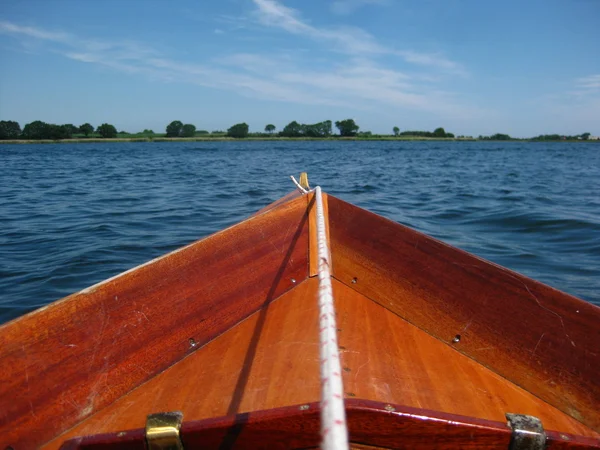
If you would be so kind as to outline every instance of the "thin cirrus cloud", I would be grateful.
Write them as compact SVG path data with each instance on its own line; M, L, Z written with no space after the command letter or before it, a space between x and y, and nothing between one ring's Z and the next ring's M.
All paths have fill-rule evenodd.
M596 92L600 91L600 74L595 74L597 75L592 75L584 77L578 78L576 81L576 86L580 89L589 91Z
M246 73L242 70L233 70L225 65L218 67L173 60L165 58L149 47L133 41L116 43L114 42L83 38L69 33L50 31L40 28L20 25L0 20L0 34L9 35L20 39L23 47L29 49L34 43L36 47L43 46L44 51L50 51L72 60L101 66L129 74L142 74L154 80L166 82L180 82L236 91L244 95L274 100L317 105L341 105L346 103L332 98L321 98L314 94L303 92L291 86L278 85L267 77L261 78Z
M435 54L422 53L411 50L399 50L383 46L369 33L357 27L320 28L311 25L302 20L298 11L286 6L275 0L253 0L257 8L255 15L259 21L265 25L282 29L290 33L306 37L319 42L328 44L332 50L355 55L387 55L398 56L408 63L437 68L456 75L467 76L467 72L462 65L454 61L449 60L439 53ZM338 2L346 5L356 5L375 2L362 0L355 2Z
M312 39L318 39L334 51L343 50L342 58L319 70L300 58L291 58L284 53L263 55L250 53L233 53L228 56L214 59L208 64L199 64L192 61L177 61L165 57L151 47L134 41L114 42L87 38L60 31L52 31L41 28L0 21L0 33L18 38L25 45L33 44L73 60L105 67L132 75L141 75L157 81L194 84L211 88L231 90L250 97L303 104L341 106L357 109L369 109L386 106L420 110L445 115L472 116L474 110L458 102L454 94L438 89L433 89L427 75L415 76L380 66L362 54L391 53L378 44L372 36L360 30L348 29L323 30L312 26L301 20L298 13L276 2L267 0L255 0L260 23L264 26L276 26L288 32ZM429 65L428 55L406 52L401 57L417 65ZM448 69L455 67L449 61L444 67Z

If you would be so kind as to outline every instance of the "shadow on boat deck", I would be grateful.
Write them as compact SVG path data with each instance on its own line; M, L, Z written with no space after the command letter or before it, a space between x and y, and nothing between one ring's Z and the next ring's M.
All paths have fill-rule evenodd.
M259 311L257 321L244 360L227 413L227 416L238 415L238 420L228 431L219 449L229 449L233 447L248 419L248 414L238 414L240 408L251 371L255 357L257 348L264 325L270 303L275 300L274 295L292 255L297 242L308 219L308 214L304 214L294 234L290 245L277 272L273 282Z

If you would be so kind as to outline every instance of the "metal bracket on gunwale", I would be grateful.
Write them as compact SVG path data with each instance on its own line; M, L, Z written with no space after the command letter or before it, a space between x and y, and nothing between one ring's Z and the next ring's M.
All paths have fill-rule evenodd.
M509 450L544 450L546 446L546 434L542 424L539 418L533 416L507 413L506 416L509 425L512 430L512 434L510 443Z
M184 448L179 434L183 418L183 414L178 411L174 412L166 412L151 414L147 416L146 426L145 430L146 434L146 439L149 450L184 450Z

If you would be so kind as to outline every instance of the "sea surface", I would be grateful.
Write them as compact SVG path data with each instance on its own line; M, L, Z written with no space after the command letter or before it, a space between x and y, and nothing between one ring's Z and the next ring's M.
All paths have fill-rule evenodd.
M99 143L40 145L0 145L0 319L2 323L240 221L293 189L288 175L307 171L312 185L318 184L329 193L596 304L600 306L600 144L584 143L341 141L139 143Z

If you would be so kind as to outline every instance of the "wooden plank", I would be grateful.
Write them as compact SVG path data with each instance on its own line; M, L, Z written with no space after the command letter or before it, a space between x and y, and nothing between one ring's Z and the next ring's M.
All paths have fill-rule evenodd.
M334 295L338 316L339 340L344 386L347 398L359 398L404 405L463 416L470 416L504 423L506 413L528 414L540 418L545 428L573 434L600 437L600 435L561 411L462 354L337 280L333 280Z
M36 448L117 399L230 328L306 278L308 269L308 223L305 198L299 198L274 209L101 284L94 286L0 327L0 447Z
M597 377L600 372L600 308L556 290L412 230L329 196L329 213L334 276L401 317L537 396L595 430L600 432L600 384ZM458 335L461 341L452 343Z
M64 440L80 435L114 432L143 427L148 414L164 411L182 411L185 422L318 401L320 397L317 278L307 280L192 354L47 445L43 449L57 449Z
M281 198L275 201L256 212L251 217L262 214L269 211L290 201L303 196L303 194L297 189L291 192L290 192Z
M282 295L279 299L148 382L90 418L44 448L55 449L65 440L82 434L105 433L144 426L146 414L160 411L182 411L186 422L297 404L308 404L319 400L318 317L316 298L319 280L312 278ZM569 437L569 443L588 443L599 435L573 419L446 345L345 285L333 280L336 302L342 359L345 389L353 395L345 400L351 405L402 404L398 410L419 412L456 421L472 414L480 418L468 419L474 424L494 422L505 426L504 413L508 411L536 415L541 418L546 428L560 430L557 434ZM587 441L579 433L591 436Z

